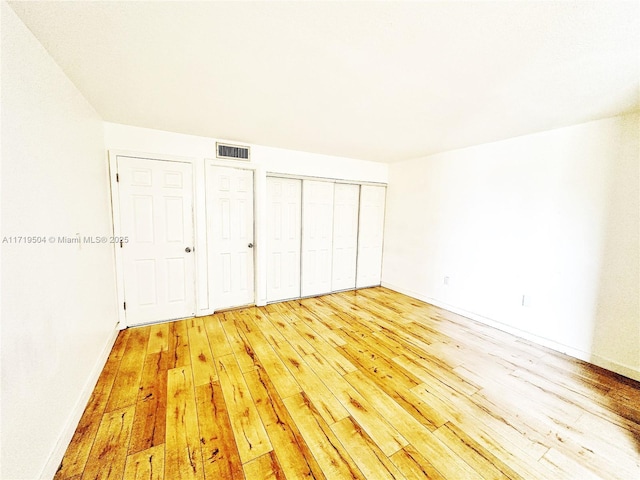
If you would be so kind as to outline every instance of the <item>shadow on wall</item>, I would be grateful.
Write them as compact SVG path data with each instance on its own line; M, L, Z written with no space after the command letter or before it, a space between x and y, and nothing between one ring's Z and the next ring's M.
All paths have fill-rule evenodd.
M618 156L610 161L608 203L606 207L606 220L605 236L602 243L601 270L596 299L596 314L591 351L593 363L610 369L614 369L640 380L640 140L640 113L620 117L618 144L620 148ZM609 390L603 398L604 404L613 414L612 421L627 433L637 452L640 453L640 437L628 430L635 425L636 433L640 425L640 383L621 377L624 386ZM617 366L610 363L612 358L618 359Z

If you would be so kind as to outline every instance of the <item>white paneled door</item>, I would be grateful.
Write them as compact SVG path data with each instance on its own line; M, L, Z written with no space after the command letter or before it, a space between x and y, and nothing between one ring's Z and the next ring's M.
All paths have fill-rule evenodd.
M334 183L314 180L303 180L302 211L302 230L301 293L303 297L330 293L332 286L332 259Z
M188 163L153 160L119 156L117 160L119 207L121 233L124 238L122 245L123 276L126 322L128 326L187 317L195 315L195 263L193 249L194 242L192 165Z
M356 287L360 288L380 285L381 281L383 237L386 187L381 186L361 185L360 202L359 235L358 246L357 273Z
M206 173L207 183L207 223L210 289L210 302L215 310L219 310L254 304L254 230L253 171L241 169L213 166L209 166Z
M356 268L358 237L358 218L360 186L352 184L339 184L335 184L334 200L333 247L332 290L337 291L356 288Z
M273 302L300 297L301 213L301 195L302 181L298 179L267 177L267 206L268 210L267 227L267 302Z

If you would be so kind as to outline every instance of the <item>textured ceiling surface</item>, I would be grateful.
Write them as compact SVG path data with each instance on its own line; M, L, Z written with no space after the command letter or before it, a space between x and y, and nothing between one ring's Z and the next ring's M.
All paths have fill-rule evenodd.
M105 121L291 149L388 162L479 144L633 111L639 109L640 49L640 1L566 2L543 1L466 2L113 2L29 2L9 2L16 12Z

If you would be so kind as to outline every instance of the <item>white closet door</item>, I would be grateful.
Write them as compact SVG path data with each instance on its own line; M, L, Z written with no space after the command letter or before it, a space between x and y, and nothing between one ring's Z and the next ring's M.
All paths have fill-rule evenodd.
M128 326L193 316L195 312L195 263L193 249L194 236L193 217L192 165L187 163L163 161L119 156L117 162L119 181L118 186L120 205L121 234L129 240L122 244L126 321Z
M356 288L360 288L381 285L382 254L386 187L380 186L361 185L360 198L359 235L358 245L357 274Z
M249 170L210 166L207 172L207 199L209 267L209 278L211 282L211 305L217 310L253 304L255 300L254 293L253 216L253 172Z
M311 180L303 180L302 239L302 258L301 293L302 297L330 293L332 286L332 250L334 183Z
M356 268L358 237L358 213L360 186L351 184L335 184L334 201L333 250L332 291L354 289L356 285Z
M267 177L267 201L268 207L267 240L267 302L273 302L300 297L301 212L301 201L302 181L297 179L288 179L272 177Z

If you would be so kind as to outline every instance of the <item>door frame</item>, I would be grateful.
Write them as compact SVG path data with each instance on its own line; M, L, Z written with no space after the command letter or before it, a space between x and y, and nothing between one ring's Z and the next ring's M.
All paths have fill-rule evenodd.
M112 237L118 237L123 235L120 214L120 200L119 183L117 178L119 157L134 158L149 160L165 161L191 164L193 169L192 180L192 190L193 194L192 213L194 244L194 284L193 284L195 303L194 307L197 315L199 311L198 281L201 249L198 241L197 206L198 198L196 184L196 163L194 158L170 155L152 154L119 150L109 150L108 155L112 224ZM127 323L126 312L124 306L125 299L124 278L124 263L122 250L117 243L113 243L114 261L114 273L116 281L116 297L118 328L122 330L132 326L140 326Z
M205 200L204 204L205 220L206 244L205 259L206 273L207 297L209 309L209 314L215 313L214 306L215 302L213 290L208 287L211 285L212 279L210 273L210 264L209 260L210 248L209 226L208 195L210 195L208 189L210 178L209 167L213 167L230 168L240 170L247 170L252 172L252 183L253 201L252 205L253 213L253 265L253 302L245 306L259 306L259 294L258 290L259 286L258 277L259 270L258 263L261 257L260 246L260 236L257 219L258 219L258 176L260 169L252 162L239 163L232 160L224 160L205 158L204 175ZM232 308L242 308L240 306Z

